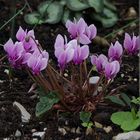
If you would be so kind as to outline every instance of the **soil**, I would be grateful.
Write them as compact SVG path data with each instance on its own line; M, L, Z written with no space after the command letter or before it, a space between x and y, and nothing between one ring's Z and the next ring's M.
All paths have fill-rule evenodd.
M33 81L29 78L27 73L20 70L11 70L10 76L5 72L10 69L6 59L4 62L0 66L0 140L7 137L13 140L20 139L25 140L29 140L33 139L32 135L34 132L38 132L45 131L45 136L44 140L111 140L113 136L123 131L117 126L110 121L110 116L112 112L117 111L122 108L116 105L112 106L108 105L103 106L102 104L99 105L94 113L93 112L92 120L101 123L105 127L109 126L113 129L109 132L105 132L103 128L98 128L93 125L93 128L88 130L82 126L77 114L68 114L60 113L53 111L40 118L35 117L35 108L36 104L39 100L35 93L27 93L33 83ZM123 87L122 91L126 93L131 97L133 96L137 97L139 96L138 85L139 79L138 56L130 57L124 56L123 60L123 64L120 72L115 80L108 90L109 91L122 85L126 85L125 90ZM55 60L53 53L53 45L57 34L68 34L64 26L60 23L55 25L50 25L46 24L38 25L35 29L35 34L38 39L43 47L43 48L47 50L53 58ZM129 8L133 6L138 14L138 0L114 0L118 10L118 14L120 18L116 25L112 28L104 29L101 25L94 21L93 21L98 28L98 35L104 37L109 33L122 27L128 23L127 17L126 16ZM14 35L20 25L25 28L32 29L33 26L28 25L24 22L23 15L30 10L26 7L23 12L15 18L15 23L13 28L10 28L13 26L11 22L2 29L0 33L1 38L0 43L2 44L7 41L10 36L14 39ZM10 0L0 0L0 13L1 21L0 25L3 25L13 14L13 5ZM31 114L31 118L29 123L23 123L21 119L21 113L17 108L13 106L13 101L16 101L23 105L27 111ZM91 49L91 53L98 53L107 52L107 46L101 45L99 46L95 44L95 47ZM134 25L125 29L125 31L131 33L132 31L138 34L138 24ZM37 5L44 0L34 0L33 2L29 1L30 6L34 11ZM108 38L109 42L113 41L117 39L123 39L122 34L116 34L112 37ZM22 8L24 4L23 0L16 2L16 11ZM20 138L15 137L15 134L18 129L22 133ZM5 53L2 47L0 47L0 58L5 55ZM35 139L39 140L40 136ZM86 20L90 23L90 19ZM76 129L80 129L79 131ZM87 131L89 134L87 135Z

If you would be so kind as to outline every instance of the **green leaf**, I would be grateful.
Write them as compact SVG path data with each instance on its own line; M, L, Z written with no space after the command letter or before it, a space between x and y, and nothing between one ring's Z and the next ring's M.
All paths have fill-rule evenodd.
M125 106L125 104L122 100L115 96L109 96L105 97L105 98L110 100L114 103L118 104L122 106Z
M107 0L103 0L105 6L109 9L113 11L116 11L117 10L116 7L112 4L113 3Z
M116 14L117 13L112 12L110 9L104 8L103 13L100 14L98 13L99 14L95 13L92 15L92 18L94 18L102 23L103 26L107 28L112 27L114 24L115 26L116 21L117 23L118 18Z
M83 123L84 122L88 123L90 120L90 118L92 114L91 112L87 112L83 111L81 112L80 113L80 119Z
M137 129L140 125L140 118L139 118L135 120L128 120L123 122L121 126L121 128L125 131L131 131Z
M90 128L94 125L93 124L92 122L89 122L87 127Z
M124 93L121 93L121 95L122 99L126 102L128 106L131 106L131 99L128 97L129 96Z
M115 124L120 125L123 130L126 131L130 131L134 130L140 126L140 118L138 118L134 119L132 113L130 112L115 112L117 113L113 113L111 117L111 121Z
M41 20L41 15L40 14L36 12L33 12L29 14L26 14L24 17L25 22L32 25L35 24L42 24L43 22L43 20Z
M45 96L43 96L41 97L39 102L37 103L36 108L36 116L38 117L42 115L52 108L52 106L56 103L58 103L60 99L59 98L55 92L51 92L49 93Z
M46 14L47 9L52 2L52 0L47 0L49 1L45 1L41 3L40 4L37 9L38 9L38 10L42 17L43 16Z
M103 8L103 0L87 0L89 5L94 8L96 12L102 12Z
M56 2L51 3L47 9L47 15L45 21L47 23L54 24L58 23L61 19L63 14L63 7L59 2L55 1Z
M140 97L136 98L135 97L132 101L131 99L131 102L137 105L140 105Z
M133 120L133 117L131 112L115 112L117 113L113 113L111 116L111 120L114 124L121 125L124 121L128 121Z
M83 0L66 0L67 2L67 6L70 10L75 11L79 11L84 10L90 7L88 6L90 5L86 4L88 3Z
M88 123L87 122L83 122L82 125L84 127L88 127Z

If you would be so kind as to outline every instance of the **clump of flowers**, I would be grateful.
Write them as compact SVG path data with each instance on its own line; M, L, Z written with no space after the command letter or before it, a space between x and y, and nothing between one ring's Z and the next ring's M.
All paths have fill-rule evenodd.
M58 63L59 71L54 68L49 63L49 54L43 50L39 43L35 38L34 31L32 30L28 31L26 30L24 31L20 26L16 36L18 41L14 42L10 39L5 43L4 48L7 54L7 56L11 65L16 68L25 68L28 72L31 77L36 81L38 85L42 87L47 94L51 92L55 92L59 98L59 102L55 100L51 105L48 110L53 107L60 110L68 110L73 112L82 111L93 111L96 109L96 105L102 100L105 94L107 88L111 82L116 76L120 70L120 66L122 62L122 57L125 52L130 55L137 54L140 48L139 43L139 37L134 36L131 38L129 34L125 34L124 44L122 46L117 40L114 45L112 42L108 51L108 57L103 54L96 54L90 56L91 64L96 67L97 72L99 73L99 77L92 75L87 69L87 60L90 54L88 45L96 36L97 30L94 24L88 26L86 22L82 18L78 21L74 20L74 22L67 20L66 27L70 35L71 40L68 41L67 37L59 34L56 38L54 45L54 53ZM70 73L69 78L64 77L65 69L69 69ZM100 91L98 91L98 86L102 86L104 88ZM50 105L48 101L45 103ZM57 103L59 105L53 105ZM96 91L96 95L94 94Z

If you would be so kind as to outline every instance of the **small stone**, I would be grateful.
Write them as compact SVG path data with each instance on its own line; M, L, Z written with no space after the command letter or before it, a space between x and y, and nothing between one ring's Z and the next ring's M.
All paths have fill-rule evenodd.
M68 121L66 119L65 124L66 125L68 125Z
M42 139L40 140L44 140L45 136L45 132L36 132L32 134L32 137L40 137Z
M64 128L66 131L70 131L70 128L66 126L64 126Z
M4 83L4 81L2 80L0 80L0 83Z
M62 135L66 135L67 132L66 131L64 128L60 128L59 126L58 131L62 133Z
M82 133L80 131L80 127L77 127L76 132L78 134Z
M127 14L127 17L132 18L136 17L137 15L137 13L134 7L130 7Z
M140 140L140 132L138 131L130 131L132 132L122 133L118 134L118 135L113 137L113 140Z
M45 131L48 129L46 128L42 129Z
M124 76L123 72L121 75L122 79Z
M71 133L75 133L76 132L76 128L72 128L71 131Z
M91 128L87 128L86 131L86 135L92 135L93 131L93 129Z
M136 78L133 79L135 83L136 82L139 80Z
M13 104L13 106L17 107L20 111L21 113L22 122L26 123L29 122L29 121L31 117L30 113L28 112L27 111L21 104L15 101Z
M68 74L66 73L63 74L65 75L63 76L68 77Z
M104 131L107 133L111 132L112 131L112 127L110 126L106 126L108 127L103 127Z
M6 69L3 71L8 75L9 75L9 71L10 70Z
M19 130L16 130L15 135L15 137L21 137L22 134L21 133Z
M32 129L31 132L33 133L37 131L36 129Z
M103 128L103 125L102 124L95 121L94 123L97 128Z

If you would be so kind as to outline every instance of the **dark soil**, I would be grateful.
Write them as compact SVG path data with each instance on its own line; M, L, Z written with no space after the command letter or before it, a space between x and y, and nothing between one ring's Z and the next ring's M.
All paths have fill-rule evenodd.
M104 127L111 126L113 130L107 133L101 128L96 128L94 125L90 134L86 136L86 129L82 126L77 114L65 114L53 112L47 114L41 119L35 117L35 107L38 100L38 96L34 93L27 93L33 83L31 79L28 77L27 73L19 70L12 70L11 76L6 74L5 69L9 69L6 59L0 67L0 139L7 137L11 138L11 140L18 139L18 138L14 136L16 131L18 130L22 133L20 139L24 140L28 140L33 139L32 134L35 131L42 132L40 131L45 131L45 138L43 139L50 140L111 140L113 136L121 132L120 128L116 126L111 123L110 118L111 113L118 110L121 106L114 105L113 107L108 105L99 105L94 113L93 112L92 120L101 123ZM127 88L120 90L126 93L130 96L139 96L138 87L139 75L138 60L138 56L132 57L125 56L123 62L124 62L122 66L121 71L118 76L110 87L109 91L119 86L126 85ZM47 49L51 56L53 56L53 45L57 34L68 34L64 26L60 23L61 24L51 25L46 24L42 25L38 25L35 29L36 38L39 40L44 49ZM120 28L128 23L126 16L127 12L130 7L134 7L138 14L138 0L114 0L117 7L119 16L120 18L118 22L115 26L111 28L105 29L100 25L94 21L93 21L98 27L98 35L104 37L109 33ZM14 39L14 35L18 28L20 26L31 29L33 27L28 25L24 22L23 15L29 11L27 7L22 14L16 17L14 27L12 28L11 22L1 30L0 34L1 38L0 43L4 44L10 36ZM0 25L3 25L13 14L13 5L11 0L0 0L0 13L1 21ZM23 105L27 111L31 114L31 118L29 123L22 123L21 119L21 115L18 109L13 106L13 101L16 101ZM96 52L99 53L106 52L107 47L102 45L95 45L95 47L91 49L92 54ZM137 24L127 28L124 30L130 33L133 31L138 35L138 26ZM33 11L35 10L37 5L44 0L35 0L33 1L28 1ZM109 37L109 42L118 39L122 39L122 35L115 34L113 37ZM24 4L24 1L17 1L15 8L18 10L22 8ZM5 55L2 46L0 49L0 58ZM80 129L80 134L74 131L79 127ZM58 128L63 130L63 132L58 131ZM87 21L92 23L88 18ZM66 132L64 136L64 128ZM41 138L37 137L38 140Z

